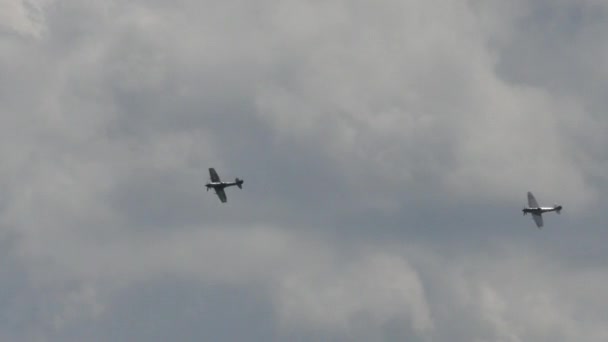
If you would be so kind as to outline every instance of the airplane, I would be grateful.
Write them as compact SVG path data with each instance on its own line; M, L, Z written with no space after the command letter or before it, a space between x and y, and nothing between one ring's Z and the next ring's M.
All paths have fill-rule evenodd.
M213 188L222 203L227 202L227 198L224 190L226 187L235 186L235 185L242 189L243 180L236 178L234 182L222 182L214 168L209 168L210 180L206 185L207 192L211 188Z
M552 207L540 207L537 201L532 193L528 191L527 195L528 199L528 208L524 207L522 210L524 217L528 213L532 213L532 217L536 224L540 230L543 225L543 220L542 215L543 213L555 211L559 215L563 206L556 204Z

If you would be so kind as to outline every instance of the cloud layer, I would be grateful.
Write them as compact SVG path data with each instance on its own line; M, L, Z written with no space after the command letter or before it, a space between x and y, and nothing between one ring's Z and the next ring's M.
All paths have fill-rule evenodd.
M317 340L524 341L596 341L606 339L605 252L606 143L605 84L607 5L600 1L373 1L142 1L101 3L66 0L31 1L5 0L0 1L0 155L2 279L0 338L15 341ZM529 189L546 205L561 201L565 213L546 217L547 229L538 232L518 211ZM228 205L202 190L208 167L215 167L223 178L244 177L244 190L228 190Z

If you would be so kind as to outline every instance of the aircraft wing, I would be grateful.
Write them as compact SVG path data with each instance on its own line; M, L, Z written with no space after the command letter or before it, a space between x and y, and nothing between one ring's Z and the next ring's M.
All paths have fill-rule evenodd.
M538 214L532 214L532 217L536 224L539 229L542 227L543 227L543 220L542 215Z
M215 190L221 202L223 203L227 202L227 197L225 193L224 189L220 188L216 188Z
M220 180L219 176L215 170L214 168L209 168L209 172L211 181L214 182L220 182Z
M539 207L538 203L535 198L533 194L530 192L527 193L528 201L528 206L531 208L537 208Z

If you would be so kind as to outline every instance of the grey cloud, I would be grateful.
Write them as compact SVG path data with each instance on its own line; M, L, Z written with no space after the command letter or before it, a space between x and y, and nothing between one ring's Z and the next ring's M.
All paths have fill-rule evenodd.
M504 198L512 200L521 193L510 191L524 180L531 176L543 190L548 191L567 184L574 208L581 208L595 198L583 172L576 164L576 154L568 153L569 143L560 133L558 118L568 114L583 115L581 106L570 106L538 89L515 86L505 83L494 73L495 61L482 36L477 33L473 14L454 4L453 14L444 21L427 21L416 31L406 31L408 19L393 22L390 15L386 21L399 35L376 35L375 26L357 25L356 5L345 10L345 36L361 38L350 39L312 32L307 36L297 55L306 56L301 62L293 67L289 78L269 87L259 100L263 115L280 132L307 141L313 140L350 173L365 169L372 178L381 178L396 184L427 187L434 186L455 196L477 189L476 194L483 196L486 188L493 199L499 194ZM519 153L539 144L556 147L541 155ZM424 16L434 7L430 4L408 14L411 20ZM291 21L276 31L289 33ZM461 46L451 46L457 40ZM355 183L364 178L360 174Z
M106 341L110 339L116 341L165 341L171 339L178 339L184 341L199 341L203 339L228 341L233 340L272 341L275 327L273 311L267 298L255 291L243 287L221 286L202 286L185 279L166 276L160 276L142 283L133 284L127 289L116 294L107 304L112 308L93 320L86 321L64 331L58 332L52 340L61 341Z
M103 3L72 1L38 2L28 11L22 1L9 1L14 10L0 31L11 30L0 43L2 122L0 129L2 244L6 246L3 317L14 314L2 333L10 340L141 340L160 339L347 340L532 341L605 338L605 301L595 284L605 282L603 239L605 176L603 96L597 93L606 77L589 66L603 65L600 33L605 6L592 0L581 3L558 2L346 1L319 3L300 1L225 2L205 1ZM547 217L547 230L537 231L518 211L530 189L544 202L561 201L567 209L561 217ZM222 205L202 188L210 166L217 167L223 177L243 177L246 189L228 192L229 204ZM25 12L39 13L44 19L29 20ZM597 87L584 92L587 79ZM558 43L572 41L576 50Z
M43 8L45 1L19 1L7 0L2 2L3 11L0 14L1 25L0 23L0 34L15 34L21 37L28 38L35 38L39 37L44 33L45 27L45 20Z

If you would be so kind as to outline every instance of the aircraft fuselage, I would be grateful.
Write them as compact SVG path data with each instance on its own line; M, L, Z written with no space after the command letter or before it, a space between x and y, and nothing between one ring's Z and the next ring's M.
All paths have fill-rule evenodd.
M240 184L242 184L242 182L210 182L206 184L207 189L211 188L216 189L218 188L223 189L227 187L233 186L237 186Z
M553 207L543 207L525 208L521 210L524 214L524 215L528 213L535 214L539 215L547 212L551 212L555 211L559 213L562 209L562 205L557 205Z

